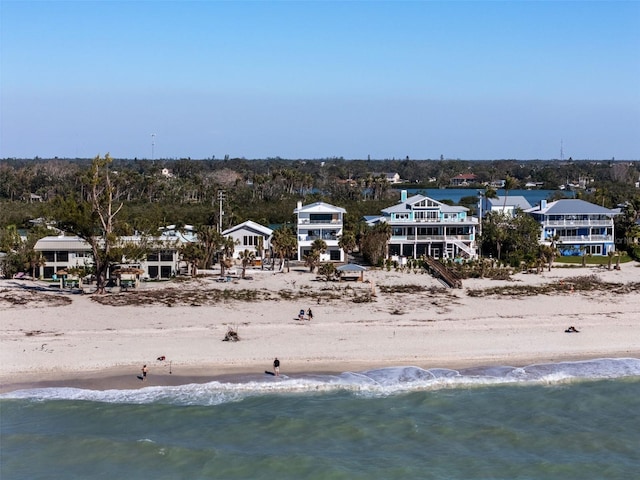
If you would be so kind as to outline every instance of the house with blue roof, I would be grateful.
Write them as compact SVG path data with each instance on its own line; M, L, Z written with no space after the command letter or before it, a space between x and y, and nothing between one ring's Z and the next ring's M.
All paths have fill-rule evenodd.
M425 255L437 258L473 258L477 257L476 233L478 225L478 219L468 215L469 209L461 206L451 206L422 195L407 196L407 191L403 190L398 204L382 210L382 215L364 218L370 226L384 221L391 226L391 235L388 245L389 257L398 260L408 257L418 258Z
M611 251L615 250L614 223L614 217L620 213L620 209L610 209L579 199L563 199L551 202L543 201L539 205L524 211L532 216L542 225L540 243L550 245L554 242L561 256L583 255L587 254L596 255L606 255Z

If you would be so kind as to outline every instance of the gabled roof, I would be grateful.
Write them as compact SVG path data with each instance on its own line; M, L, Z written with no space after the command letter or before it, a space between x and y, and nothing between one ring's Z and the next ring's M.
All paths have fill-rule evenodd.
M316 202L311 204L297 207L293 212L294 214L305 213L328 213L326 212L346 213L346 210L343 208L328 204L324 202Z
M265 236L270 236L273 232L273 230L269 228L255 222L249 220L234 226L222 232L222 236L223 235L227 236L236 231L241 230L247 230L255 232L261 234Z
M455 213L468 211L468 208L461 206L451 206L428 197L418 194L416 194L393 206L381 210L384 214L401 213L407 212L413 210L412 206L426 199L436 204L439 210L444 213Z
M620 211L610 209L579 199L561 199L556 201L548 202L545 207L543 202L540 206L537 206L525 211L529 213L537 213L547 215L581 215L590 214L613 215L617 215Z
M531 208L531 204L528 202L524 196L512 196L506 195L506 206L511 206L526 210ZM505 198L499 196L496 198L486 198L487 202L493 207L502 207L505 203Z

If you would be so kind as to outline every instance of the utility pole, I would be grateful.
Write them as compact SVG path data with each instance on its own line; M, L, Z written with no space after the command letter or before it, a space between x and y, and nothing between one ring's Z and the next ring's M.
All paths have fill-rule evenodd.
M225 191L223 190L219 190L218 192L219 208L219 215L218 232L221 233L222 231L222 221L224 213L223 210L223 202L225 199Z

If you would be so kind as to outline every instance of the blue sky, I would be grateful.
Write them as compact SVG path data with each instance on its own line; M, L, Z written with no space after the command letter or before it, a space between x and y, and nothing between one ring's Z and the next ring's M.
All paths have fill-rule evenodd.
M92 157L110 152L116 158L256 158L383 158L540 159L560 158L561 142L565 159L640 159L640 2L636 1L448 1L58 1L0 0L0 157Z

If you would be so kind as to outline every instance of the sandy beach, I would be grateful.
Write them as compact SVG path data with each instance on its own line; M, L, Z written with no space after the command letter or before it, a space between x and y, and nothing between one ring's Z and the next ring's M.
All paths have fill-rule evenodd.
M461 289L447 289L426 273L368 270L362 282L325 282L299 266L286 273L257 270L246 272L251 279L234 278L231 282L217 282L215 276L161 283L142 283L139 289L102 296L62 290L45 282L0 280L0 392L35 386L67 386L100 389L123 389L154 385L173 385L219 379L262 378L276 356L282 361L281 372L288 375L353 371L389 366L412 365L427 368L455 368L495 365L519 366L539 363L611 357L640 357L640 267L627 263L620 271L603 268L554 268L541 274L514 274L510 280L468 279ZM576 278L587 278L606 285L590 290L572 289ZM239 342L222 341L230 328L238 332ZM312 309L313 320L298 320L298 311ZM144 383L138 377L145 363L150 371ZM579 333L564 333L568 326L575 326ZM554 287L548 292L540 287Z

